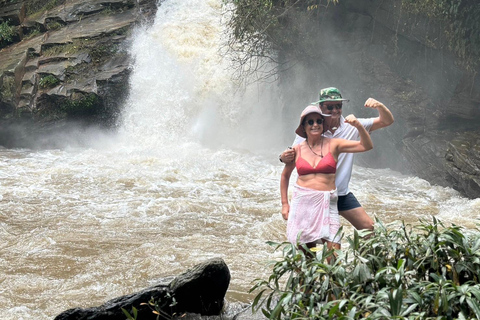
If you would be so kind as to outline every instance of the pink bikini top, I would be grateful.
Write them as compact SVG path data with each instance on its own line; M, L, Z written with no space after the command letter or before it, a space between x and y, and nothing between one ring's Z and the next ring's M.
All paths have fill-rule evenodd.
M331 174L336 173L336 162L333 156L329 150L327 155L322 158L314 168L311 164L301 157L301 146L298 149L298 157L296 161L296 167L298 175L303 175L319 173L327 174Z

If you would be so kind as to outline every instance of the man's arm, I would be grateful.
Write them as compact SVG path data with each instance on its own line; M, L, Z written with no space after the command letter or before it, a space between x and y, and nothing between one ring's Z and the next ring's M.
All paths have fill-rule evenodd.
M372 127L371 126L370 131L372 131L389 126L394 122L394 118L392 114L388 108L382 103L372 98L369 98L365 103L365 107L377 109L379 113L378 117L374 119Z
M293 147L289 147L279 155L279 160L284 163L289 163L294 161L295 157L295 151L291 148ZM301 137L298 135L296 135L296 137L292 145L293 146L295 146L299 144L305 140L305 138Z

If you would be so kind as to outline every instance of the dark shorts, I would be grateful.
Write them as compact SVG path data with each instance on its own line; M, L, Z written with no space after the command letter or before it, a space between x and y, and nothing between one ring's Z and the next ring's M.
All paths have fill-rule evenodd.
M342 196L338 196L338 204L337 202L338 211L345 211L361 207L361 205L351 191L346 195Z

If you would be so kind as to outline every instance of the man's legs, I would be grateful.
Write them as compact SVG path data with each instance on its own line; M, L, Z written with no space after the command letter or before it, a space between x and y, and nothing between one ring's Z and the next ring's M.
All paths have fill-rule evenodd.
M338 206L339 214L352 224L357 230L362 230L366 229L369 230L373 230L374 226L374 221L370 218L366 212L360 204L354 195L351 192L343 196L339 196L338 202Z
M339 214L352 224L357 230L365 230L363 229L373 230L374 228L374 221L370 218L366 212L363 207L358 207L356 208L344 211L339 211Z

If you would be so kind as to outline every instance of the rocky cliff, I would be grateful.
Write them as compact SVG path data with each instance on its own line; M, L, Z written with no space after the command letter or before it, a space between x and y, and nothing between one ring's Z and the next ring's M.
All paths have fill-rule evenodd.
M373 151L361 155L357 158L363 166L387 167L419 176L433 184L452 187L471 199L480 197L480 76L480 70L467 70L461 66L461 60L450 52L443 28L430 18L406 13L399 0L344 0L335 5L331 4L317 13L315 6L299 19L298 14L286 18L289 31L295 34L290 50L284 53L284 61L293 65L284 78L285 103L288 118L302 110L294 91L313 100L312 92L318 92L321 87L337 86L350 101L345 105L344 112L364 117L376 117L376 113L361 107L368 97L373 97L385 103L394 114L395 122L392 126L380 130L372 135L375 146ZM292 113L292 106L298 106Z
M114 127L121 102L128 93L128 80L132 58L128 54L129 41L134 27L141 23L149 23L156 10L156 0L76 0L56 1L57 6L47 6L53 2L48 2L36 12L28 14L26 7L34 1L13 1L5 0L1 2L0 19L4 27L12 28L13 36L0 42L0 94L0 146L29 146L37 143L38 137L42 133L58 131L74 122L83 126L97 125L103 127Z
M320 87L337 86L351 100L350 106L362 105L366 98L371 96L387 104L395 116L395 124L374 135L375 149L367 155L359 157L362 165L391 168L412 173L435 184L452 187L471 198L480 197L480 77L478 70L467 71L460 67L457 58L450 53L440 27L428 18L404 13L396 0L344 0L316 15L301 16L297 14L286 22L291 30L297 30L295 38L291 39L296 66L282 73L280 86L284 86L285 106L298 106L286 111L284 116L297 117L302 105L298 102L314 98ZM119 106L128 93L128 81L131 58L127 51L133 28L140 23L149 23L156 9L156 0L72 0L56 1L57 6L29 14L25 7L26 1L0 0L0 23L13 27L14 33L7 39L0 39L0 146L29 146L27 142L44 132L58 130L74 122L84 125L99 125L107 128L115 125ZM359 116L374 116L363 110L348 110L348 104L345 112L353 112Z

